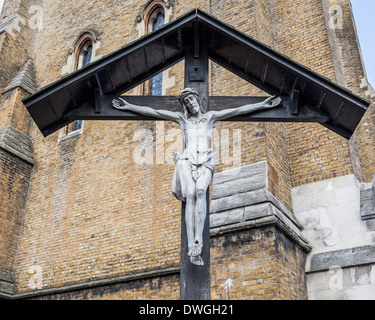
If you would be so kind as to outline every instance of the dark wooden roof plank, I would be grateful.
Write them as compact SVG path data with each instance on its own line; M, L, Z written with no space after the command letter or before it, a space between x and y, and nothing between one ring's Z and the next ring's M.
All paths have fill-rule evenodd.
M133 88L184 59L185 49L198 44L208 46L209 58L220 65L266 92L273 95L283 95L283 100L288 99L287 106L290 113L296 115L301 112L301 119L307 120L308 115L339 134L348 137L353 133L370 103L316 73L241 32L200 10L196 9L155 31L98 60L46 87L23 101L38 126L45 136L75 118L71 115L79 113L84 120L84 114L100 111L97 104L108 96L119 95ZM290 121L296 121L298 117L290 117ZM284 117L285 111L277 117ZM106 107L105 112L112 112ZM294 102L290 101L293 96ZM105 113L100 116L106 117Z

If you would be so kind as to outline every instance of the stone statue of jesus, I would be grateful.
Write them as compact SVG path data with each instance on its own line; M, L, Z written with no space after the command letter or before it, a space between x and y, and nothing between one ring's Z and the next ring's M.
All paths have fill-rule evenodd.
M183 107L184 112L176 112L165 110L156 110L150 107L134 105L127 102L122 98L115 99L112 103L114 108L121 110L127 110L136 113L178 123L183 134L184 150L182 154L174 153L174 160L176 164L173 178L172 191L176 198L186 203L185 215L188 241L188 253L191 263L198 265L204 265L203 261L201 257L203 245L203 230L207 213L207 208L206 197L208 188L214 173L214 159L213 150L210 146L211 138L214 123L219 120L225 120L237 116L243 115L257 111L277 107L281 102L281 98L271 97L260 103L250 104L235 108L231 108L219 111L210 111L205 113L202 109L202 105L198 94L194 89L185 88L180 95L179 100Z

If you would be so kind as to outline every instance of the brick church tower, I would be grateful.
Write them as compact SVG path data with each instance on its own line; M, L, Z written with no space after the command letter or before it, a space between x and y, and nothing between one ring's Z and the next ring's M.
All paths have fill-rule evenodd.
M194 0L100 1L4 0L0 10L0 299L179 299L180 281L180 243L181 203L174 198L170 190L174 167L172 153L181 148L181 134L176 124L165 121L76 121L44 138L22 103L24 98L173 21L194 8L198 8L359 96L372 102L356 131L349 141L319 124L256 122L222 122L215 125L213 144L216 167L211 189L210 221L211 247L211 299L277 300L375 299L375 93L367 80L349 0L286 0L210 1ZM210 96L265 96L264 92L214 62L209 61ZM178 95L184 88L184 60L127 93L133 95Z

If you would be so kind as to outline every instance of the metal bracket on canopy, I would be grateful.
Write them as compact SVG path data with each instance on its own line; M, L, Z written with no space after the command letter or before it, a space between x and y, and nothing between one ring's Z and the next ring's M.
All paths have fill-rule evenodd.
M95 75L95 80L96 84L95 93L95 113L102 113L103 109L103 101L105 96L103 92L103 91L98 74L96 72Z
M291 91L289 93L289 109L292 115L298 115L299 111L299 101L300 91L296 89L297 84L299 80L299 77L297 77L293 85L293 87Z

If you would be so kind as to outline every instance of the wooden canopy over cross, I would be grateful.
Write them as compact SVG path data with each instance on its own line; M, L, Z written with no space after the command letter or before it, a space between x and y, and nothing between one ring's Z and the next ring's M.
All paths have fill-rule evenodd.
M198 92L205 110L222 110L256 102L263 101L266 97L228 97L208 96L208 81L209 59L215 62L269 94L282 97L282 102L278 107L244 116L232 118L228 121L314 122L319 123L347 139L351 137L368 107L370 103L255 40L200 10L196 9L153 32L48 86L23 101L28 111L45 137L76 120L158 120L128 111L116 110L112 105L112 100L184 59L185 63L185 87L193 88ZM201 255L206 262L204 267L197 267L188 262L183 254L181 258L181 299L210 299L209 247ZM176 97L166 96L125 96L128 102L138 105L149 106L156 109L180 110L181 106ZM183 226L182 231L182 250L186 251L186 241ZM206 218L205 237L209 244L209 226Z

